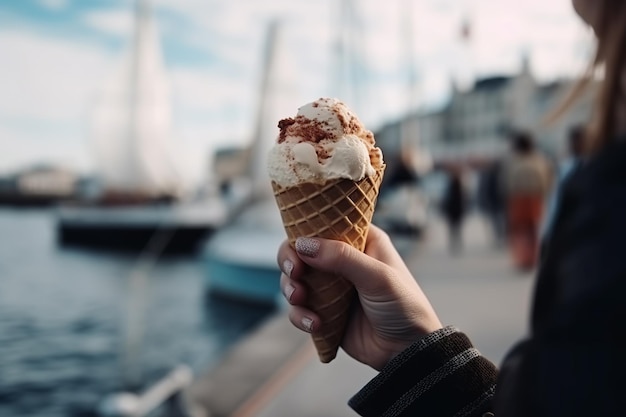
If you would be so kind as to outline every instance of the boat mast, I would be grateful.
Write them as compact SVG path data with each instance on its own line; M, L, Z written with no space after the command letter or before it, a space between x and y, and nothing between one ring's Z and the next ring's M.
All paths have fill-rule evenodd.
M330 90L332 95L351 105L363 120L365 116L369 103L364 74L363 64L366 59L365 49L365 38L363 32L363 27L358 10L353 0L342 0L337 3L331 3L331 15L337 15L338 19L334 21L330 20L332 24L331 30L334 30L333 62L330 66Z
M129 119L126 144L128 148L124 155L127 160L125 165L129 171L130 178L134 178L140 185L141 181L139 179L141 174L139 168L140 160L139 156L140 150L138 142L138 134L137 111L139 94L138 90L139 76L139 59L141 49L143 42L143 28L147 12L147 5L145 0L137 0L135 4L135 18L133 42L130 57L129 88L128 97L128 115Z
M406 81L405 109L400 134L400 158L402 163L413 172L418 175L430 169L432 164L429 152L422 142L419 131L418 119L420 88L419 75L415 57L415 32L414 27L415 23L414 16L413 0L403 0L403 6L401 32L401 44L404 48L404 52L400 54L401 65L405 67Z
M269 120L268 107L275 105L270 99L271 90L275 87L274 73L277 69L276 54L279 26L278 20L274 19L269 22L263 53L261 79L260 84L254 133L247 157L248 162L246 175L252 184L251 196L253 200L267 196L271 194L270 181L267 175L266 156L274 138L269 138L269 126L274 126L279 120Z

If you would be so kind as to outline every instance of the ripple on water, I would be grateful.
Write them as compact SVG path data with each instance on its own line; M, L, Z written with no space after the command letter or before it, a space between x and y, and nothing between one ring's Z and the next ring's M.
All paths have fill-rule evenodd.
M52 211L42 210L20 211L0 209L0 231L12 239L11 245L0 245L0 398L0 416L41 417L66 417L93 416L95 407L105 395L124 388L125 365L130 358L139 371L144 384L149 385L180 363L186 363L199 373L214 365L229 347L272 313L271 309L258 306L243 305L205 295L203 284L205 276L201 261L193 258L162 259L149 271L147 285L141 297L145 306L140 317L139 353L135 357L125 352L129 305L133 300L128 279L137 264L135 257L59 248L55 245Z

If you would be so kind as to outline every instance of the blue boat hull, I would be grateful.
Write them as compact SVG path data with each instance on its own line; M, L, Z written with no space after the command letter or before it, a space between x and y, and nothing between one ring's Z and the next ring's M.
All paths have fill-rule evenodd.
M266 304L277 304L281 302L282 298L280 294L280 271L277 267L273 268L254 265L251 266L233 263L215 258L209 258L207 262L207 272L206 277L208 290L215 294L250 302Z

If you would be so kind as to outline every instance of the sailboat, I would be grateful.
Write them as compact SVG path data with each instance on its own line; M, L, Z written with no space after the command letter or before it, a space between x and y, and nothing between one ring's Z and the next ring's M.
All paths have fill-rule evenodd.
M266 166L267 155L278 134L277 124L279 119L291 114L300 103L295 101L294 87L290 84L289 71L285 69L289 59L281 59L280 54L283 50L281 43L280 25L279 21L271 21L268 27L261 86L260 90L255 134L250 149L247 177L251 183L253 191L244 210L228 225L211 236L203 251L206 267L206 282L209 293L248 302L263 304L275 304L280 302L279 276L280 272L276 262L276 254L279 246L286 237L279 211L275 203Z
M150 245L160 245L163 250L182 252L194 251L207 234L225 223L229 210L218 197L200 200L190 197L185 183L177 171L174 149L170 141L170 129L171 111L165 70L155 24L148 0L137 0L133 42L119 70L106 82L93 110L90 133L96 157L99 189L93 198L80 204L62 206L58 210L58 239L61 244L106 247L120 249L143 249Z

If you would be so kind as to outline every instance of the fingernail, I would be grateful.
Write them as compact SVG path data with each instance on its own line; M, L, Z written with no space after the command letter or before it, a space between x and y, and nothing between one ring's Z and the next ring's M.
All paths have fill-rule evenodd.
M287 301L290 301L292 295L296 288L289 284L287 284L284 288L284 295Z
M301 322L305 330L310 333L312 330L313 321L311 318L307 317L303 317L301 320Z
M319 240L310 238L303 237L305 238L299 238L296 240L295 247L296 251L301 254L310 257L316 257L318 254L320 248L320 244Z
M294 267L294 264L288 259L286 259L283 263L283 273L288 277L292 276L291 275L291 273Z

